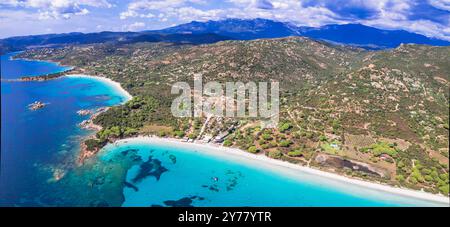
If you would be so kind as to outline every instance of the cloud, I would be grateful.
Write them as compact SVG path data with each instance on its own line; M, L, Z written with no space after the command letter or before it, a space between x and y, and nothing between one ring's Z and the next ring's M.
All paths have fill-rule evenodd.
M197 20L202 21L213 20L217 20L223 18L225 15L226 11L218 9L212 10L201 10L191 7L184 7L180 8L171 10L173 11L167 12L167 16L171 17L176 16L180 19L184 21L190 21Z
M450 0L428 0L428 3L432 6L438 9L449 11L450 11Z
M292 23L299 26L319 26L330 24L359 23L384 29L401 29L443 39L450 40L450 0L128 0L124 1L120 0L0 0L0 25L10 30L2 30L2 34L15 34L14 27L25 25L35 26L27 29L34 31L39 28L43 31L51 25L54 33L67 28L87 27L86 31L98 31L97 25L103 25L100 29L121 30L130 28L135 31L145 22L144 26L148 29L157 29L178 24L196 21L219 20L229 18L240 18L244 19L263 18ZM7 21L1 17L1 11L10 10L3 16L12 19ZM25 17L18 17L13 15L15 11L22 16L24 11L29 15ZM54 23L56 17L59 24ZM94 19L96 24L91 24ZM106 9L116 7L110 10Z
M39 34L58 33L65 33L77 31L88 32L105 31L103 30L116 31L122 31L122 25L116 15L109 16L103 12L108 12L108 7L115 7L111 4L107 5L103 3L107 1L100 0L91 2L93 6L81 5L77 5L83 10L79 10L69 7L58 7L64 5L55 5L55 7L61 9L58 13L52 15L53 11L50 7L46 8L34 8L30 6L43 6L38 5L34 2L16 1L8 1L0 0L0 38L5 38L15 36L35 35ZM99 14L95 6L100 6L106 10ZM97 25L102 25L102 28L97 28ZM26 8L25 3L29 4ZM86 1L77 1L81 3Z
M446 25L442 25L428 20L415 20L411 21L409 20L395 21L387 19L379 18L381 19L373 20L365 22L366 25L388 29L401 29L416 33L422 34L426 36L431 37L437 38L450 41L450 27Z
M21 1L17 0L7 0L0 3L0 5L3 5L11 7L17 7L27 9L35 9L39 12L38 19L42 20L59 18L68 19L76 15L85 15L89 13L89 10L85 7L95 7L110 8L115 5L109 3L107 0L25 0Z
M148 15L154 15L149 11L162 11L160 12L168 11L172 11L177 8L190 5L188 4L206 4L206 2L201 0L139 0L130 3L127 7L127 10L121 13L120 14L120 19L126 19L132 17L137 17L144 18Z
M125 26L123 30L128 31L137 31L141 30L145 27L145 23L141 22L136 22Z
M153 19L159 22L163 22L170 21L169 25L175 23L184 23L192 21L220 20L226 18L244 18L248 19L255 18L264 18L285 21L300 21L305 25L320 25L326 23L339 22L333 18L337 16L333 12L323 7L314 7L304 8L298 0L280 0L276 1L264 0L238 0L216 1L210 1L207 3L197 0L170 0L166 1L156 0L138 0L127 5L127 9L120 13L120 18L124 20L135 18L143 18L146 14L159 15Z
M274 7L270 1L266 0L259 0L255 1L255 3L257 8L262 9L269 10L274 8Z
M287 22L291 22L298 25L315 26L332 23L339 23L339 20L336 20L337 16L335 13L325 7L319 6L304 7L300 1L296 0L266 0L262 1L252 0L228 0L234 7L228 8L225 14L227 18L233 18L233 17L249 19L254 18L264 18Z

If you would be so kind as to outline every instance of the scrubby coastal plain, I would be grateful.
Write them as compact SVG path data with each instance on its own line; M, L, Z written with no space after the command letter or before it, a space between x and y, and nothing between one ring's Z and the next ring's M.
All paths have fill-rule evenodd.
M12 113L2 113L2 153L13 150L30 151L36 149L36 142L25 145L10 136L30 138L52 124L37 141L47 145L37 148L48 155L26 164L28 170L39 169L38 190L30 193L30 185L22 185L7 176L2 182L0 205L75 206L449 206L449 115L448 111L450 63L448 59L450 47L412 44L403 44L391 49L371 50L325 42L303 37L195 42L190 38L189 42L102 42L90 44L71 44L50 48L46 47L31 49L16 54L17 59L34 59L72 66L71 72L59 72L57 80L10 82L2 79L2 100L16 107ZM171 93L171 85L183 81L192 84L195 75L201 75L205 83L210 81L225 82L280 81L280 121L276 128L261 128L261 118L237 118L208 116L177 118L171 114L171 103L177 95ZM21 102L11 104L11 97L25 91L52 105L22 116ZM22 122L39 122L36 128L18 127L18 132L5 131ZM10 59L4 70L21 61ZM17 160L10 153L5 160ZM17 170L12 163L9 172ZM19 190L13 190L14 184L19 184ZM55 140L49 141L51 136L60 136Z
M63 64L74 64L88 74L105 76L121 83L135 98L123 106L113 108L97 117L93 122L103 126L96 139L86 141L90 150L98 150L109 141L135 135L151 135L202 140L206 137L213 138L237 124L237 129L227 135L222 141L224 146L237 147L252 153L263 153L270 157L331 171L353 177L362 178L434 193L448 194L448 107L447 78L449 67L446 57L450 48L415 45L402 45L394 49L379 51L370 51L334 46L304 38L293 37L289 38L246 41L226 41L208 45L192 46L188 45L174 46L162 43L148 43L126 44L117 49L105 44L55 49L43 49L27 52L26 57L38 55L43 59L61 59ZM218 81L237 80L245 82L256 78L281 80L281 123L277 129L262 129L258 127L258 119L239 120L226 118L214 118L206 123L206 117L194 119L177 119L170 114L170 104L175 96L170 94L170 87L174 81L192 81L194 73L201 73L206 81L213 80ZM88 63L84 59L91 59Z

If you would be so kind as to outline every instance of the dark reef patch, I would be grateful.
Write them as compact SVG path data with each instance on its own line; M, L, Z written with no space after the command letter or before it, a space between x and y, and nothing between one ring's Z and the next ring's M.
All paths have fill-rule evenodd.
M156 180L160 180L161 175L165 172L169 170L162 166L161 161L157 159L153 159L153 157L149 156L148 160L140 165L140 169L138 173L132 180L133 183L138 183L148 176L152 176L156 178Z
M221 188L225 188L228 192L232 190L237 186L239 179L243 177L243 175L240 171L236 171L228 170L225 172L226 178L227 179L223 180L216 176L211 177L210 180L212 181L210 185L201 185L201 187L209 189L210 191L219 192Z
M208 187L208 189L212 191L219 192L219 189L217 184L214 184Z
M226 183L226 190L229 191L233 190L236 186L238 183L238 179L242 177L243 176L241 172L239 171L235 172L230 170L227 170L226 175L229 176Z
M195 200L203 200L206 198L202 197L196 196L193 196L189 197L185 197L178 200L168 200L163 202L166 206L175 207L193 207L192 202Z
M124 183L125 187L131 188L135 191L137 191L135 192L139 191L139 188L131 183L130 183L126 181Z
M105 176L97 176L92 182L92 186L97 185L97 186L102 185L105 183Z
M171 163L176 164L176 162L177 160L175 155L170 154L169 157L169 159L173 162Z
M123 151L120 153L124 156L126 156L131 152L135 154L137 153L138 149L128 149Z
M109 207L108 201L107 203L105 200L95 200L97 201L92 201L90 204L91 207Z

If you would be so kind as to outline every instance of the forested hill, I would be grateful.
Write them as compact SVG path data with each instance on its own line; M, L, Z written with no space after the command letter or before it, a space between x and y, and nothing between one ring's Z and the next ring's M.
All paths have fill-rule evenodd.
M102 125L104 129L98 133L96 139L87 141L90 149L97 149L110 140L141 134L154 134L165 137L188 138L202 140L219 135L225 135L222 145L237 147L252 153L262 153L271 157L356 177L417 189L448 194L449 97L450 47L437 47L422 45L402 45L394 49L374 51L338 46L301 37L284 38L243 41L226 41L201 45L172 45L168 43L139 43L78 45L61 48L47 48L31 50L23 53L19 57L55 60L67 65L74 65L79 72L111 78L121 83L135 98L125 105L113 108L96 118L95 122ZM174 118L170 112L171 102L176 96L170 94L171 84L180 81L192 81L193 74L202 74L204 81L263 81L276 80L281 82L281 121L278 129L260 129L257 119L206 118Z

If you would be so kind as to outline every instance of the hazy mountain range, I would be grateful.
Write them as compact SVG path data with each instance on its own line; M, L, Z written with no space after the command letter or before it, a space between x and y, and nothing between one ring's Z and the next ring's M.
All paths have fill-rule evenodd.
M239 19L226 19L228 20L201 22L193 22L157 31L169 34L178 33L200 34L207 33L212 33L230 37L240 40L248 40L262 38L277 38L291 36L303 36L315 39L330 41L330 42L360 46L366 48L382 49L387 48L394 48L403 43L425 44L437 46L443 46L450 45L450 42L442 40L427 37L423 35L413 33L402 30L383 30L359 24L349 24L339 25L335 24L318 27L298 27L290 23L277 22L272 20L262 19L245 20Z
M303 36L334 43L350 45L361 47L367 49L379 49L394 48L398 46L402 43L407 43L424 44L436 46L446 46L450 45L449 41L441 40L401 30L383 30L359 24L327 25L320 27L299 27L290 23L280 22L264 19L228 19L219 21L196 22L195 21L160 30L145 31L137 32L115 32L81 33L50 34L15 37L0 39L0 52L17 51L32 47L51 46L58 46L70 44L82 44L112 42L132 43L145 41L150 42L162 42L201 44L210 43L226 40L249 40L263 38L277 38L291 36Z

